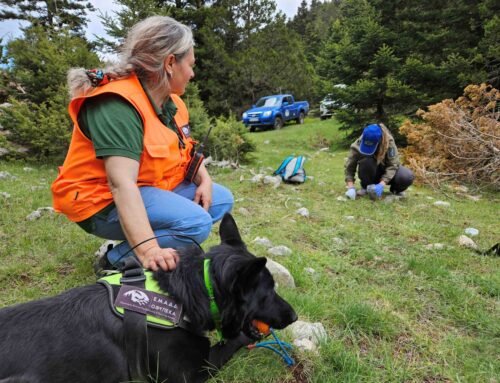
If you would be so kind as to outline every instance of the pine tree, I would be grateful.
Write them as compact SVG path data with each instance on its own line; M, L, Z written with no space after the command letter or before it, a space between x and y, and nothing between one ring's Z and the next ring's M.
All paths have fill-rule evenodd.
M65 29L69 30L73 33L83 35L84 33L83 29L89 20L85 16L91 11L95 11L94 7L86 0L45 0L41 1L35 0L0 0L0 4L5 6L0 12L0 20L14 19L15 20L24 20L30 22L30 25L39 25L45 30L60 30Z

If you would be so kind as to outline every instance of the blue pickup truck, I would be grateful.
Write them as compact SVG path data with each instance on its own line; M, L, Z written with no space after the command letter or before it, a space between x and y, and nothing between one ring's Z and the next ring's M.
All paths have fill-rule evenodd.
M285 123L291 120L295 120L298 124L302 124L309 111L309 103L306 101L294 101L293 95L287 94L274 95L263 97L250 109L243 113L243 122L252 132L258 127L274 127L274 129L281 129Z

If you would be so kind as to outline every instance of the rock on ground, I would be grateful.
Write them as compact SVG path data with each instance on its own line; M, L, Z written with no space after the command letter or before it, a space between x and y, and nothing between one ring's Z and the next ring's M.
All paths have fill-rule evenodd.
M297 339L293 341L293 344L298 350L310 352L317 353L317 347L313 342L308 339L303 338L305 339Z
M295 288L294 278L288 270L282 265L270 259L267 259L266 266L267 268L273 276L275 282L277 286L289 288Z
M304 217L308 218L310 214L308 209L304 207L302 207L297 210L296 209L296 213Z
M461 235L458 240L460 245L461 246L476 250L478 248L476 243L470 238L464 235Z
M292 250L287 247L283 245L279 245L268 249L268 253L272 255L279 256L287 256L292 254Z
M471 227L465 229L465 234L472 236L477 236L479 234L479 230Z
M294 341L299 340L305 339L311 342L316 346L327 340L327 334L325 329L322 323L317 322L315 323L311 323L303 321L297 321L286 328L291 335Z
M48 213L48 214L52 214L54 213L54 209L51 207L41 207L34 211L27 216L26 215L26 220L31 221L41 218L42 215Z
M434 202L433 205L435 206L446 207L450 207L450 203L445 201L439 201L441 200Z
M259 245L269 248L272 247L272 242L266 237L256 237L252 242Z
M250 212L248 211L249 210L243 207L240 207L238 210L239 213L244 216L250 216Z

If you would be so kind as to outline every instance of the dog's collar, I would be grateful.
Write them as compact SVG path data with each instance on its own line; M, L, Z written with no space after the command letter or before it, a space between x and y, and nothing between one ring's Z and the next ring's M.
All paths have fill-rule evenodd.
M205 257L204 262L204 278L205 286L207 290L210 304L210 310L213 320L215 324L215 328L219 342L223 340L221 328L221 323L220 312L216 302L210 276L210 266L211 260Z

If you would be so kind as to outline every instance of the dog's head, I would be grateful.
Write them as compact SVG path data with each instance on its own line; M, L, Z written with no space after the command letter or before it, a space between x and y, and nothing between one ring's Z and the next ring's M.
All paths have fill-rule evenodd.
M297 315L291 306L276 293L273 277L266 267L266 258L258 258L249 252L242 240L235 222L231 214L226 214L221 222L220 229L221 244L210 249L207 255L212 260L215 283L216 300L221 310L222 324L222 332L224 337L230 339L236 337L242 330L248 337L255 337L256 331L252 324L252 320L259 320L276 329L282 329L297 320Z

